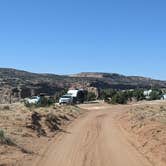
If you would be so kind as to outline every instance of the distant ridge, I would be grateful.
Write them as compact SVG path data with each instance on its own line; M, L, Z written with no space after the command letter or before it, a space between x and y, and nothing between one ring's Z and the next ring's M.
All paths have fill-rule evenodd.
M97 90L109 88L117 89L121 89L121 90L125 89L146 88L146 89L151 88L166 88L166 81L162 81L144 77L136 76L127 76L115 73L90 72L84 72L76 74L69 75L63 76L65 75L47 74L41 74L24 71L10 68L0 68L0 103L4 103L11 100L13 102L32 95L36 95L40 93L46 93L49 95L56 95L62 93L66 89L71 87L76 88L84 88L84 89L92 87L96 88Z

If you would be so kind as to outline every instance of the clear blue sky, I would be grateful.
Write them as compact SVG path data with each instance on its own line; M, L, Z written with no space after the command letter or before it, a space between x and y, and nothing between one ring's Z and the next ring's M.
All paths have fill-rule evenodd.
M0 67L8 67L26 70L36 72L48 72L60 74L76 73L81 71L114 72L130 75L141 75L166 80L166 0L0 0Z

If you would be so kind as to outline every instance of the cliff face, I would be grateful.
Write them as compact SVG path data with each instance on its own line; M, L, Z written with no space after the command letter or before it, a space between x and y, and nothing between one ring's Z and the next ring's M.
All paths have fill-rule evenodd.
M98 93L98 89L112 88L117 89L125 89L144 88L157 87L162 88L166 88L166 82L164 81L154 80L149 78L139 77L134 76L130 77L125 76L117 74L101 73L82 73L70 76L63 76L51 74L37 74L19 70L11 69L0 68L0 103L10 103L19 101L21 99L35 95L39 95L41 93L45 93L52 96L56 95L61 92L65 89L71 88L82 88L86 89L90 91L95 91L96 95Z

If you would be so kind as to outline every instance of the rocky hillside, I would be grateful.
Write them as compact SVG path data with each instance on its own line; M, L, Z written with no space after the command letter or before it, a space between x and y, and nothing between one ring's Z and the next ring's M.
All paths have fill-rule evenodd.
M4 68L0 68L0 103L10 103L18 101L23 98L28 97L34 95L38 95L41 93L45 93L52 96L57 95L63 93L64 89L73 88L83 88L97 93L99 89L109 88L122 89L145 88L154 87L166 88L166 81L160 81L142 77L134 77L136 76L130 77L126 76L117 74L101 73L82 73L74 75L66 76L51 74L39 74L23 71L12 69Z
M87 80L89 80L96 79L94 80L96 81L92 82L93 86L98 87L112 88L121 89L127 89L144 88L156 87L165 88L166 86L166 81L155 80L150 78L135 76L126 76L115 73L105 73L87 72L82 72L84 73L74 74L76 75L71 75L71 77L83 78Z

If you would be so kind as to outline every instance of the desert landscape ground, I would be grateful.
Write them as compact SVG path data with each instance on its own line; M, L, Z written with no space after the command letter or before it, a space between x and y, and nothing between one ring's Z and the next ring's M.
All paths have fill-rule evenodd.
M0 130L1 128L0 135L0 165L9 166L17 165L21 166L25 164L30 163L38 156L42 155L43 151L45 150L52 140L57 133L61 132L68 133L63 128L78 116L82 113L82 109L72 106L59 107L57 105L46 108L30 108L30 109L19 103L8 105L0 105Z
M157 1L153 0L85 0L81 1L75 0L0 0L0 7L0 166L166 166L166 40L166 5L166 0Z
M0 165L3 166L55 166L102 166L120 166L124 165L131 166L166 166L166 101L143 101L138 103L125 105L112 105L101 102L90 104L85 104L77 106L60 106L56 105L46 108L40 108L29 110L22 104L1 105L0 118L0 127L4 132L4 139L1 138L0 153ZM10 141L6 142L3 140L7 137Z

